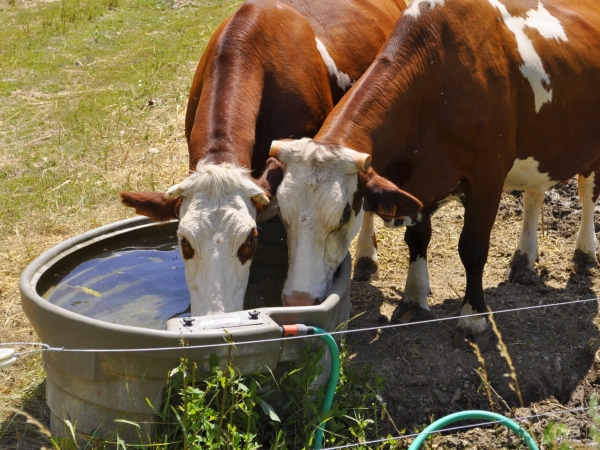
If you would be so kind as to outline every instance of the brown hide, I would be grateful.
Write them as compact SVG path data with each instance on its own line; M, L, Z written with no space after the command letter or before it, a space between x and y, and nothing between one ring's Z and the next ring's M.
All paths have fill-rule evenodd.
M421 200L427 208L452 192L460 181L467 190L485 186L499 190L515 159L533 157L540 162L539 170L559 182L589 169L600 155L599 99L600 60L595 49L600 48L600 4L592 0L573 2L566 0L550 0L543 3L548 11L561 21L569 42L543 38L536 30L526 29L550 79L553 99L536 112L532 87L519 70L523 61L518 51L515 37L499 17L500 13L487 0L448 1L429 10L428 4L422 4L420 18L403 15L391 37L365 75L336 106L315 138L317 142L340 144L372 155L374 169ZM504 1L510 13L524 17L536 1Z
M205 159L215 164L226 162L251 169L254 181L270 195L274 194L283 175L282 165L272 157L267 164L269 147L274 139L314 136L330 111L344 93L330 75L316 45L315 36L321 40L340 71L348 74L353 81L357 80L373 60L405 6L404 0L285 0L281 2L270 0L251 0L246 2L216 30L200 60L190 89L185 122L185 132L188 145L190 173L194 171L199 161ZM123 203L156 220L169 220L173 212L170 202L164 202L160 195L122 193Z
M465 301L477 312L486 312L483 296L482 277L489 246L489 238L506 177L516 159L534 158L539 164L538 171L556 182L570 178L579 173L587 174L600 168L600 28L600 3L595 0L499 0L501 7L491 0L447 0L440 2L413 0L373 64L334 109L315 138L315 142L340 145L372 155L373 169L422 201L424 207L421 228L409 227L407 242L411 239L422 249L427 247L431 230L429 219L440 201L452 194L461 195L465 210L465 223L459 244L459 252L467 274ZM548 78L540 84L546 92L552 89L552 100L537 106L532 82L521 73L521 67L531 63L532 49L536 52ZM557 26L550 27L552 20L560 22L567 39L545 36L531 23L521 29L532 46L519 48L515 32L508 27L506 20L518 23L535 16L545 32L556 32ZM539 20L541 7L554 19ZM454 344L460 343L463 334L457 333ZM594 194L596 200L600 183L596 183ZM510 17L501 17L503 7Z
M199 63L190 92L186 117L186 136L188 141L190 172L204 157L216 163L225 161L252 168L253 176L257 177L264 170L271 142L276 139L313 136L343 93L329 73L316 46L315 37L321 40L340 71L348 74L353 81L357 80L373 60L405 5L403 0L303 0L287 0L280 2L269 0L246 1L235 13L220 26L209 43Z
M172 199L164 200L164 193L150 192L141 192L137 193L121 192L120 196L124 205L135 208L137 214L146 216L156 221L162 222L179 218L179 211L183 197L177 197Z

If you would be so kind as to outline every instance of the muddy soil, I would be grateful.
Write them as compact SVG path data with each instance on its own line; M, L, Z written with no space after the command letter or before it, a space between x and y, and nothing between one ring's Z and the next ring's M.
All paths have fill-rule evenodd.
M507 363L497 348L498 338L492 335L490 350L483 353L495 411L513 417L560 412L548 418L531 420L533 432L539 433L549 420L570 426L569 440L590 445L589 432L592 422L585 413L560 413L565 410L586 406L591 392L600 391L600 357L597 353L600 335L597 301L586 303L496 314L495 319L514 365L523 403L523 407L512 385ZM347 341L355 361L370 362L388 379L385 400L392 419L388 424L390 434L398 436L398 430L409 432L449 413L470 409L491 409L479 372L481 366L473 350L459 351L452 348L451 339L457 320L348 334ZM540 258L537 267L537 276L529 286L508 282L508 265L518 241L522 212L520 192L506 193L503 197L492 236L489 257L484 276L486 303L495 311L538 305L548 305L572 300L596 298L600 292L600 272L595 268L587 276L574 273L571 261L581 214L575 179L546 194L538 233ZM376 280L352 284L352 329L389 325L392 313L402 297L409 253L403 241L404 230L385 230L380 222L378 230L380 270ZM462 225L463 206L451 203L433 218L434 230L428 257L432 293L429 298L432 319L459 316L465 285L464 270L457 252L457 244ZM496 430L474 428L463 434L435 437L432 448L471 449L517 448L523 443L502 427Z

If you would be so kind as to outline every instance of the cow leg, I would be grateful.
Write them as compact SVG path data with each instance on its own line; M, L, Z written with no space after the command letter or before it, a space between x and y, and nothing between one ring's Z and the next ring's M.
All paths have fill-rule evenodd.
M541 208L544 198L544 193L532 190L525 190L523 193L523 216L521 232L519 242L516 250L510 262L510 269L509 280L515 282L523 284L530 284L536 274L534 266L534 262L539 259L538 250L537 234L538 222Z
M576 247L573 258L574 268L577 273L585 273L598 265L596 256L597 244L594 223L594 218L595 206L599 191L595 185L595 178L596 172L592 171L587 177L581 174L578 175L578 191L582 206L582 214L581 223L576 242Z
M500 201L501 189L482 185L471 191L478 195L467 195L465 199L465 207L464 226L459 241L459 254L466 271L466 291L460 316L487 312L483 290L483 272L487 259L491 232ZM483 352L489 348L489 332L485 315L469 318L460 318L453 339L454 348L465 348L465 338L470 338Z
M377 242L374 223L375 213L365 211L362 224L358 237L356 245L356 252L355 256L356 260L353 278L356 281L369 281L373 275L377 272L378 267L377 263L378 259L377 252Z
M428 217L422 219L418 224L411 226L407 226L405 234L405 241L409 249L410 261L408 270L403 299L402 300L392 315L392 321L399 322L408 322L412 320L424 320L428 318L430 309L427 303L427 298L430 292L430 288L427 261L427 249L432 235L431 219Z

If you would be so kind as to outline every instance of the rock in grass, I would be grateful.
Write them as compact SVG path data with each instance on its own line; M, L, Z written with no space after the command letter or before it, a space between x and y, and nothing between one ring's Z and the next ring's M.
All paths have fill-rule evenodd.
M433 392L435 396L440 404L445 405L450 404L451 400L450 396L442 391L437 389L433 389Z

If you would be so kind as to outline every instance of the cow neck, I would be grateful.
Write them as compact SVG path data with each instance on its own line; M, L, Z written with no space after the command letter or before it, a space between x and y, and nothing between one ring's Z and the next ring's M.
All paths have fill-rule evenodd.
M235 61L231 55L221 55L215 59L210 76L207 76L206 83L203 87L189 140L190 168L194 168L199 161L205 158L214 163L228 162L244 167L250 167L255 137L256 120L261 102L263 73L260 67L249 71L242 61Z
M194 169L198 161L205 159L215 163L227 162L250 168L255 139L257 117L260 109L263 90L265 71L264 64L252 44L253 40L247 36L254 33L255 23L261 17L251 5L242 8L221 26L205 51L197 69L190 93L191 104L188 108L186 119L186 134L190 159L190 170Z
M438 66L426 62L437 59L441 51L441 42L434 26L430 23L427 29L409 17L404 16L397 24L392 35L374 62L364 75L333 110L314 139L318 143L339 145L358 151L373 155L373 166L377 171L381 171L396 159L406 144L409 137L418 128L420 112L431 101L429 97L440 80L441 74L436 70ZM410 44L421 41L422 45ZM432 39L434 35L439 39Z

